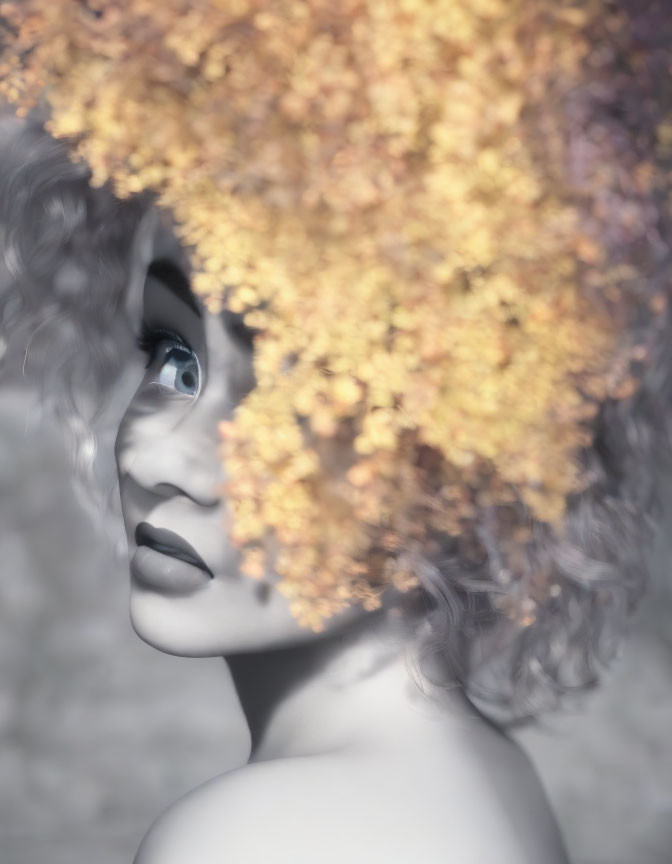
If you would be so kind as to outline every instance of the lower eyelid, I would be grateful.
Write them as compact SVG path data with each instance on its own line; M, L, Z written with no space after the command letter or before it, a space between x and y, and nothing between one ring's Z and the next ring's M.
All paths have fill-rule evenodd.
M200 393L200 388L193 394L188 394L171 387L169 387L154 379L143 384L141 389L149 393L153 392L161 397L162 401L171 400L182 402L192 401Z

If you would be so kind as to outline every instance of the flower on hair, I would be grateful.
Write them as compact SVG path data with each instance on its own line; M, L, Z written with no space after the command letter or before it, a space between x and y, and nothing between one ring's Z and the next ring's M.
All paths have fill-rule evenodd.
M173 215L194 267L193 287L213 314L226 305L259 330L254 359L257 386L219 428L231 541L241 548L243 573L261 579L272 569L300 624L314 629L354 601L374 610L388 585L406 592L418 584L417 553L440 535L458 536L482 509L522 501L536 519L560 527L569 496L587 485L576 454L591 441L591 426L602 400L628 398L636 389L626 328L634 303L628 291L633 273L625 261L614 264L605 227L622 168L608 139L588 136L580 170L573 169L570 135L572 103L602 46L589 35L596 25L618 32L620 17L605 0L530 3L525 0L142 0L23 1L0 4L5 29L0 62L1 91L23 111L40 98L50 105L49 130L89 164L94 186L110 181L121 198L149 189ZM639 198L653 183L653 167L641 159L630 171L636 185L618 228L626 244L637 233Z

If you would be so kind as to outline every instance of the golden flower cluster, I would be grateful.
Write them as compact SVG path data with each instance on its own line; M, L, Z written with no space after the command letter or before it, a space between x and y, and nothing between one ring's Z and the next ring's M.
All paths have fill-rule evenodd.
M375 609L387 584L405 591L418 583L413 561L435 532L457 535L479 508L522 499L537 519L559 526L570 494L585 485L575 454L591 441L590 423L604 397L622 398L633 393L625 305L618 299L628 268L611 269L599 232L599 216L585 220L579 202L611 188L616 174L599 150L579 184L570 179L566 105L588 70L594 46L587 34L592 20L619 21L606 1L450 0L93 0L23 0L0 4L5 36L0 61L2 92L24 110L39 98L47 98L52 135L71 139L92 170L94 185L111 181L120 197L151 189L174 215L183 242L193 250L194 288L214 314L225 304L260 330L254 361L258 385L220 428L232 541L242 548L244 573L260 579L273 568L300 624L314 628L355 599Z

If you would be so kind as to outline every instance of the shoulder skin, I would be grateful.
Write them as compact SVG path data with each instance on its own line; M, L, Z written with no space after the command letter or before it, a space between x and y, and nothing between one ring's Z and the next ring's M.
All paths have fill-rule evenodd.
M514 763L495 767L509 772L506 785L477 770L467 778L456 764L452 778L442 758L436 761L433 774L425 767L404 768L390 759L335 755L252 763L208 782L173 805L153 824L141 845L133 864L283 864L492 864L569 864L539 781L524 755L521 763L513 750L503 758Z

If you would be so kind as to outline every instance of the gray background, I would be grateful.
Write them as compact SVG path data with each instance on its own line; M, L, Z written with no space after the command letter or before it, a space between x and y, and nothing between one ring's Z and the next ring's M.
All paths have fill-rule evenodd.
M72 491L67 444L53 421L38 419L36 396L19 377L0 389L0 831L0 864L104 864L130 861L151 821L171 802L206 779L245 761L246 732L224 663L221 659L195 660L163 655L143 644L131 631L127 611L127 571L111 554L112 542L123 537L119 517L113 512L105 522L79 504ZM575 864L670 864L672 860L672 595L668 538L672 532L672 480L662 481L668 503L664 525L651 551L653 583L619 662L602 688L589 697L582 709L517 734L536 764L557 814ZM100 441L99 476L111 479L115 419L105 427ZM133 367L120 387L114 414L131 394L137 369ZM448 837L445 860L451 860Z

